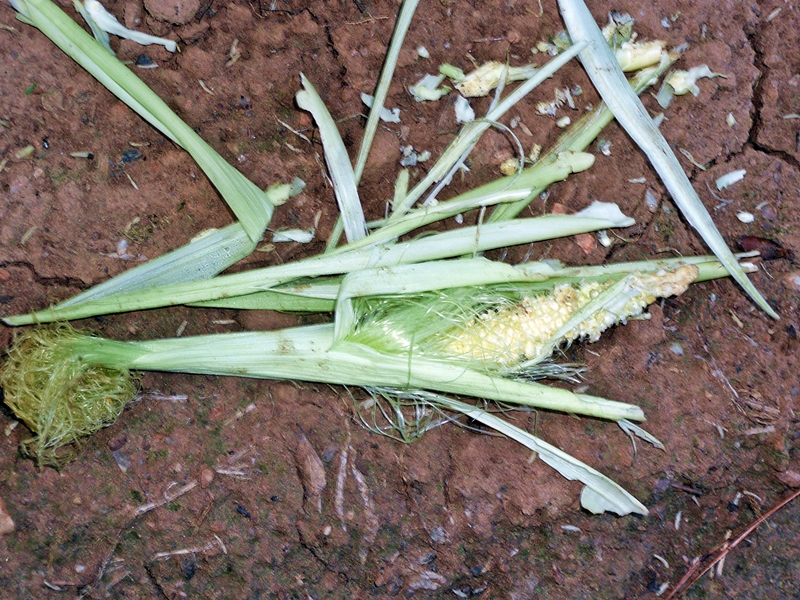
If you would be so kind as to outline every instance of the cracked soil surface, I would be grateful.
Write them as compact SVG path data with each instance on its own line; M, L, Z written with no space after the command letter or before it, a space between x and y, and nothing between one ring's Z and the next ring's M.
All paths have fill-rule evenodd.
M764 262L752 279L782 318L771 322L729 280L701 284L650 309L651 318L609 331L598 344L569 348L568 359L586 363L589 393L643 406L648 429L666 445L665 452L631 442L614 424L544 412L517 414L515 421L615 479L651 509L648 518L593 516L579 510L579 485L565 480L510 441L448 425L407 446L369 433L353 419L351 398L364 399L362 391L302 383L143 373L140 396L115 424L87 440L78 459L61 470L41 469L16 451L28 433L7 409L0 417L0 496L17 529L0 537L0 596L11 598L455 598L650 598L666 583L676 584L693 557L704 555L800 486L800 271L789 257ZM136 116L37 31L15 20L11 7L0 2L0 317L40 309L190 240L202 230L231 223L232 215L189 156ZM352 158L363 133L359 93L373 91L399 2L205 1L183 25L171 25L152 16L138 0L118 0L105 6L128 26L181 40L180 54L114 40L119 58L132 61L145 51L159 68L133 70L208 142L261 188L299 176L308 184L305 192L277 211L272 228L318 228L314 243L263 247L235 269L281 263L320 252L338 215L315 131L294 102L301 71L313 82L336 120ZM800 253L800 9L795 1L634 2L588 2L599 22L613 9L631 14L642 39L663 38L670 47L689 43L678 68L706 64L723 77L699 81L700 95L675 98L661 127L670 143L693 157L678 156L732 249L745 234L769 239ZM554 2L520 1L421 0L386 104L400 108L402 122L380 128L360 189L369 218L381 217L398 171L402 144L438 155L457 130L451 100L419 104L404 90L445 61L469 70L470 59L544 63L530 49L563 28ZM609 157L592 145L596 166L550 188L550 196L531 205L531 215L551 210L556 202L576 211L594 200L614 201L638 222L609 247L568 239L495 253L509 262L553 256L573 265L705 252L703 244L681 217L644 157L614 123L601 136L611 144ZM720 576L701 579L686 598L800 598L800 503L794 501L730 553ZM274 329L310 320L272 313L174 308L87 320L76 325L123 340L211 332ZM550 145L560 134L553 118L536 115L535 103L552 99L555 87L582 87L575 115L598 99L579 64L573 62L511 111L532 133L518 133L523 144ZM497 165L515 151L503 133L489 131L470 159L470 172L453 186L464 190L497 176ZM748 171L743 181L719 193L714 180L736 168ZM13 329L0 326L0 351L12 344ZM659 202L652 212L643 201L648 188ZM654 115L661 109L647 93L642 99ZM234 39L241 57L226 66ZM115 258L124 239L130 260ZM422 44L431 52L426 61L413 50ZM138 516L136 510L150 502L160 506ZM736 218L741 211L755 216L749 225ZM92 159L70 157L77 151L92 152ZM311 145L290 130L305 130ZM484 112L488 99L472 103Z

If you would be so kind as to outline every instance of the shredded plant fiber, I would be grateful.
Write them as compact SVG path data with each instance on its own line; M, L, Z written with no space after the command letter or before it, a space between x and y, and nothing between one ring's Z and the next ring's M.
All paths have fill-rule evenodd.
M79 345L86 336L66 324L52 327L31 329L17 338L5 362L0 368L0 383L5 393L5 402L35 435L21 443L21 451L37 460L38 464L56 467L63 465L74 457L76 450L66 447L80 443L82 439L115 422L128 402L134 398L137 388L137 382L126 369L90 365L80 356Z

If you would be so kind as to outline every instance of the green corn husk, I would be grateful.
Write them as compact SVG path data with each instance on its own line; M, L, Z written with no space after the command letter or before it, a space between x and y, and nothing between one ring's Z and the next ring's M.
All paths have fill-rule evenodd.
M122 342L93 338L64 325L35 330L21 337L0 373L8 404L37 436L23 446L43 464L60 465L71 456L62 446L77 444L81 438L114 421L136 390L129 371L151 370L309 381L397 390L396 394L426 394L445 410L459 412L488 425L533 449L567 478L583 481L582 505L592 512L647 513L642 504L600 473L483 410L442 396L450 394L619 421L644 420L643 412L635 406L539 384L524 377L537 373L542 356L561 344L584 336L592 339L608 326L636 315L654 296L680 293L688 284L686 276L673 283L670 273L687 272L693 279L727 275L719 263L701 258L560 270L543 262L515 267L482 259L462 260L352 272L340 285L335 323L268 332L254 332L135 342ZM479 352L451 351L452 340L474 327L484 314L497 315L530 296L557 299L559 286L580 291L583 286L598 284L605 289L585 295L589 301L568 307L569 314L548 329L550 337L536 353L513 351L500 358L487 356L504 347L491 347L476 337ZM599 324L595 330L586 327L596 320ZM539 374L551 372L548 365Z
M59 444L69 444L113 421L136 386L109 382L116 377L126 378L128 370L156 370L314 381L359 386L392 386L400 389L415 388L468 395L612 419L642 419L639 408L515 380L520 373L506 358L492 364L479 354L465 362L463 354L443 352L452 336L479 316L519 302L525 296L546 294L556 285L602 283L610 290L629 279L632 273L696 266L701 280L727 275L723 268L708 257L593 267L557 269L541 262L516 268L480 259L359 272L348 277L338 292L337 323L282 331L218 335L134 343L103 340L80 334L65 325L33 330L19 337L2 369L1 381L7 402L41 439L34 446L41 462L50 462ZM89 394L99 392L99 408L86 410ZM549 347L571 339L558 330ZM96 377L107 382L95 387L86 383ZM593 302L607 312L601 293ZM587 315L578 313L574 318L585 322ZM583 311L595 310L589 303ZM495 376L507 373L512 379ZM533 363L524 366L530 373Z
M23 339L12 353L15 358L3 365L1 378L9 404L38 435L25 446L43 464L59 466L75 455L60 444L75 444L82 437L115 420L125 403L133 398L135 387L127 369L172 371L328 382L369 387L386 386L398 390L430 389L462 395L480 395L491 399L618 420L625 418L640 420L644 417L638 407L541 385L484 375L443 361L410 360L405 356L390 356L351 341L334 344L334 326L320 325L274 332L214 335L140 342L119 342L91 337L63 325L36 330L32 344ZM476 407L438 396L444 409L461 412L503 432L540 453L542 459L570 479L578 479L587 486L581 497L587 509L596 512L611 511L623 516L632 512L647 514L647 509L617 484L577 460ZM50 378L47 385L39 387L37 377L43 373ZM91 385L95 377L100 383Z
M357 241L352 249L329 253L282 265L216 277L209 280L144 289L85 301L74 305L67 303L31 314L2 318L9 325L18 325L76 319L105 314L174 305L213 302L217 306L236 307L238 303L230 298L255 294L303 278L342 274L364 268L405 264L475 253L512 244L528 243L587 231L632 225L633 221L617 210L615 214L604 216L556 215L464 228L396 244L360 247ZM303 304L295 309L301 311L311 310ZM304 295L301 288L295 295ZM271 308L268 304L260 308Z

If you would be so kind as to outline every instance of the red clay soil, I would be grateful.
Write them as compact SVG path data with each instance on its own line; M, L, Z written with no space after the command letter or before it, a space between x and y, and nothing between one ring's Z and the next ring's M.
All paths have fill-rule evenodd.
M16 530L0 537L0 595L9 598L512 598L649 598L680 579L694 557L702 556L800 486L800 272L790 257L764 261L752 280L782 317L771 321L730 281L699 284L683 295L651 307L649 319L611 330L595 345L568 348L567 359L585 363L588 393L640 405L647 415L646 428L665 444L666 452L630 440L615 424L545 412L516 414L513 421L612 477L650 508L648 517L591 516L579 507L580 484L567 481L512 441L454 426L439 427L409 446L368 432L353 417L353 400L365 399L365 392L330 386L203 376L142 374L142 398L130 404L118 422L87 440L76 460L59 471L38 467L16 450L29 433L6 409L0 417L0 496ZM129 110L36 30L17 21L10 6L0 2L0 317L42 308L180 245L207 228L229 224L233 216L190 157ZM277 211L272 229L318 227L314 243L265 245L235 269L282 263L322 251L338 214L315 129L294 102L301 72L311 80L337 120L351 158L357 151L364 125L360 92L373 92L399 2L187 1L160 7L128 0L105 4L127 26L180 40L181 53L114 40L119 58L130 61L146 53L159 68L134 70L198 133L261 188L301 176L307 190ZM656 4L588 2L599 22L613 9L633 15L640 38L689 45L678 67L705 65L726 77L699 81L700 93L674 99L661 128L670 143L693 157L678 156L731 248L744 235L766 238L800 252L800 38L796 3L670 0ZM445 61L469 71L473 59L542 64L547 58L530 50L563 28L554 1L520 1L421 0L386 104L401 109L401 124L381 125L360 191L369 218L382 216L400 166L401 145L438 155L457 130L451 100L416 104L406 88ZM610 156L591 146L596 166L551 188L548 197L531 205L530 215L550 211L556 202L576 211L594 200L615 201L638 225L618 232L610 247L568 239L492 254L509 262L546 257L587 264L708 252L680 215L645 158L615 124L603 132ZM794 501L730 553L720 574L702 579L686 598L800 598L800 505ZM174 308L86 320L76 325L121 340L284 327L310 320L276 313ZM576 116L599 100L578 62L560 71L502 119L520 119L516 133L525 146L551 144L560 133L553 118L536 114L536 103L552 100L555 88L581 86L575 111L562 107L558 116ZM515 152L509 138L492 130L478 146L454 188L463 190L498 176L497 165ZM717 192L716 177L745 168L745 180ZM0 326L0 350L10 345L15 331ZM652 96L643 96L652 114L662 112ZM652 211L644 201L648 189L659 202ZM129 261L114 256L125 239ZM755 216L750 224L736 218L741 211ZM414 50L422 44L431 55L421 59ZM235 40L240 57L228 65Z

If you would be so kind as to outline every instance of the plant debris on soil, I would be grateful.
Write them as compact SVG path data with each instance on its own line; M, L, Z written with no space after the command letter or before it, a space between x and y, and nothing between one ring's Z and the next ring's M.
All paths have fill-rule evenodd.
M355 422L351 406L367 394L339 387L206 376L143 374L140 394L115 424L93 435L80 449L80 458L59 470L39 467L17 449L31 433L3 406L0 463L0 583L18 598L105 597L168 598L641 598L665 596L699 558L713 552L800 487L800 269L793 259L800 246L800 31L796 4L773 1L700 3L673 0L648 4L587 2L601 24L612 10L631 13L641 38L689 45L677 68L705 65L727 77L699 80L700 94L677 97L664 112L650 95L641 97L652 114L666 113L661 127L731 249L740 240L769 254L752 280L782 318L771 321L729 280L704 283L650 308L650 319L618 327L593 346L565 349L567 361L586 365L584 386L593 394L642 406L648 430L665 444L665 452L629 440L616 424L540 411L510 414L516 425L538 434L613 478L649 506L649 517L591 516L578 508L579 483L565 480L512 441L459 427L439 427L408 445L367 432ZM231 213L188 155L144 122L37 31L17 21L11 7L0 1L0 190L0 316L25 313L64 299L131 267L123 257L158 257L206 229L231 223ZM180 41L181 53L140 46L127 40L111 41L117 54L214 148L261 188L300 176L308 188L277 211L271 229L317 229L313 242L265 245L234 270L277 264L321 252L338 214L311 119L293 103L301 72L313 82L337 122L353 159L363 130L361 93L373 93L399 4L395 2L184 2L130 1L105 5L125 26ZM458 129L451 100L417 103L406 89L445 62L469 71L473 60L543 64L545 57L530 50L564 28L555 2L422 1L410 28L386 106L400 108L401 122L381 125L360 191L368 219L382 217L406 146L437 156ZM582 209L594 200L615 201L638 225L611 236L611 246L571 238L490 254L511 263L549 257L576 265L706 253L642 155L614 123L589 150L598 158L594 167L552 187L528 212ZM793 501L774 513L685 593L685 598L800 598L800 503ZM86 320L75 325L121 340L286 327L320 319L266 312L176 307ZM503 119L525 145L549 146L561 132L555 122L599 101L579 63L573 61ZM453 180L456 191L496 178L500 163L515 156L515 146L502 132L489 130L469 159L469 172ZM556 89L579 89L575 109L563 105L555 117L537 114L536 104L552 101ZM713 191L717 177L745 169L746 178L721 192ZM1 327L0 350L10 348L15 332ZM472 101L477 113L485 112L489 98ZM412 182L425 173L423 162L411 171ZM74 16L70 1L57 3Z

